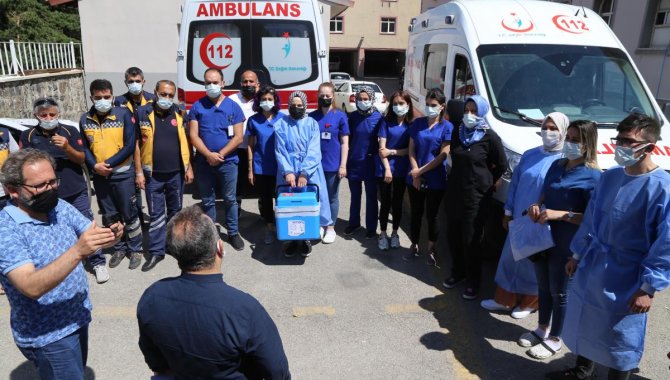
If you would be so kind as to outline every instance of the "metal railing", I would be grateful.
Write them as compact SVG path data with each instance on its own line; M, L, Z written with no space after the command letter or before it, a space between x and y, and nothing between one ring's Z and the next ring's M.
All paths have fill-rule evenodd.
M8 42L0 42L0 77L9 76L22 76L44 71L53 71L77 69L83 67L83 63L81 43L49 43L27 42L15 42L12 39Z

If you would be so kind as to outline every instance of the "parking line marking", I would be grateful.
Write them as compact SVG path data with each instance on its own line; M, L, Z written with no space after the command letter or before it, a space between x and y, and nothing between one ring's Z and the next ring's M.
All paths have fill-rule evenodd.
M385 312L388 314L414 313L418 313L428 311L421 307L417 304L390 304L385 306Z
M293 307L293 317L303 317L313 315L324 315L331 316L335 315L336 311L334 307L328 306L313 306L309 307Z

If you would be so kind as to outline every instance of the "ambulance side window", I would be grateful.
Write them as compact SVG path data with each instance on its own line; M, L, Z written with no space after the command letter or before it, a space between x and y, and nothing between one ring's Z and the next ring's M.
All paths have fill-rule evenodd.
M476 94L471 69L467 57L460 54L456 54L454 62L454 66L452 96L453 99L465 100L469 96Z
M424 60L422 88L422 93L426 93L430 89L435 88L439 88L444 92L444 83L446 68L448 45L446 44L431 44L424 47Z

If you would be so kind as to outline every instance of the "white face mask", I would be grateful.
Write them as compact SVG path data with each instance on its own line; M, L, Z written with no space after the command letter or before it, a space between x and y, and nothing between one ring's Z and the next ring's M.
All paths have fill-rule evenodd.
M366 111L370 109L372 105L372 102L368 100L366 101L357 101L357 108L361 110L362 111Z
M137 95L141 93L143 85L140 83L133 82L133 83L128 84L128 88L130 93L134 95Z
M564 156L570 160L575 160L580 158L583 156L582 149L582 145L578 143L574 143L567 141L564 144L563 150Z
M394 113L398 116L402 116L406 115L409 109L409 105L394 105L393 108L392 107Z
M478 117L472 114L468 113L466 113L463 118L463 122L465 126L469 129L472 129L476 127L479 121Z
M425 113L429 118L433 118L438 116L441 110L441 107L439 106L431 107L427 105L426 105L425 109Z
M99 112L103 114L104 114L110 111L112 107L112 100L110 99L100 99L94 101L94 108Z
M269 112L275 106L274 101L272 101L264 100L259 103L260 108L267 112Z
M46 120L38 119L39 121L39 126L44 129L47 130L51 130L55 129L58 125L58 119Z
M547 130L541 130L541 135L543 143L545 150L551 151L559 146L561 142L561 135L559 131Z
M209 98L214 99L218 98L221 94L221 86L217 84L209 84L205 86L205 89Z
M156 103L159 108L163 110L167 110L171 108L173 105L173 100L169 98L165 98L159 97Z

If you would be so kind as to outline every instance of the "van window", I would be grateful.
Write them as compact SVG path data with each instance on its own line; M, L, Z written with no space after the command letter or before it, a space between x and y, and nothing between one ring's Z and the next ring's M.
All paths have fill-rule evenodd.
M433 44L431 45L426 45L425 49L424 60L425 64L424 69L423 89L428 90L434 88L439 88L444 92L444 81L446 68L448 44Z
M476 93L472 76L472 73L469 62L466 56L459 54L457 54L454 59L454 65L452 95L452 99L464 100L468 97Z
M278 89L290 87L316 80L319 74L316 41L314 30L314 24L308 21L282 20L239 20L194 21L190 23L186 70L188 80L195 83L203 84L204 71L209 67L218 67L222 69L227 88L235 89L239 88L239 78L243 71L251 69L257 73L261 83L270 85Z

